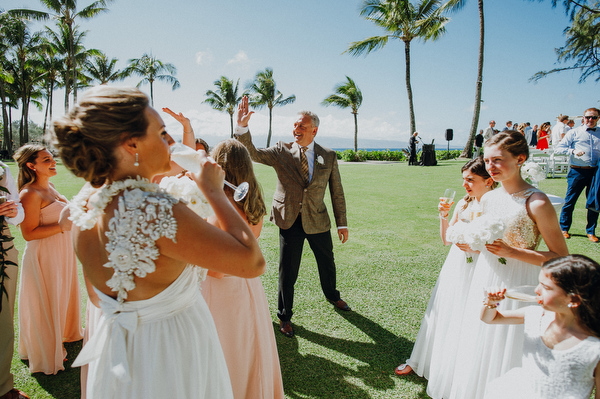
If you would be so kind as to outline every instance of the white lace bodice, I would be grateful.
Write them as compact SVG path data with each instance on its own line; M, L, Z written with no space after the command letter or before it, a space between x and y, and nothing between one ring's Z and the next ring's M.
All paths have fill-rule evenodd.
M507 193L505 189L501 187L485 194L482 198L482 207L485 214L489 214L501 220L505 226L503 241L513 247L520 248L535 249L540 241L540 233L536 224L529 216L527 212L526 202L530 196L540 190L533 188L527 189L517 193L511 194Z

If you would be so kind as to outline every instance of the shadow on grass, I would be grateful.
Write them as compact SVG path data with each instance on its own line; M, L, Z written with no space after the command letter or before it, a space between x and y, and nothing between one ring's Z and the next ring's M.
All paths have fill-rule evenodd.
M414 342L395 335L359 313L338 311L337 313L354 326L370 337L373 342L362 342L328 336L294 324L295 337L290 339L280 334L276 324L278 347L285 392L288 397L295 398L313 397L318 398L371 398L368 392L351 380L359 380L365 385L380 392L390 391L396 389L397 377L394 373L395 367L410 355ZM336 351L361 363L356 368L350 368L314 354L300 354L298 338L302 338L326 349ZM426 380L415 375L403 377L407 382L423 386L421 392L417 393L419 398L429 398L425 393Z
M79 398L81 393L80 388L80 367L72 368L71 365L81 350L83 341L81 340L76 342L64 343L67 353L67 360L65 363L65 370L59 372L55 375L46 375L43 373L35 373L31 375L33 376L41 387L56 399L68 399ZM28 364L27 360L22 362Z

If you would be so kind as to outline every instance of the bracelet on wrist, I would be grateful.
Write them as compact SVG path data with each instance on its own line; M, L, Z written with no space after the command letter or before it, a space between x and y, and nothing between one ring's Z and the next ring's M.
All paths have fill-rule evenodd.
M448 221L448 216L445 217L440 214L439 217L440 220L444 220Z

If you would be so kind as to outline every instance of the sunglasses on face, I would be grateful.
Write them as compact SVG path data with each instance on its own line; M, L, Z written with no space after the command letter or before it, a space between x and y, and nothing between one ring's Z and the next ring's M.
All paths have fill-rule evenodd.
M596 120L600 117L597 115L593 115L591 116L584 116L585 119L594 120Z

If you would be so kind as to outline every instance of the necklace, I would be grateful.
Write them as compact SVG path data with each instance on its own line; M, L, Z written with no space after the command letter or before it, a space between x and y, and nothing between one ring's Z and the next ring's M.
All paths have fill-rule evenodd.
M116 181L97 189L90 186L83 189L73 199L69 205L71 214L69 218L72 222L82 230L88 230L94 227L99 217L103 215L106 207L115 195L126 189L141 189L147 192L155 192L159 191L159 186L144 178L138 177L136 179L128 178L130 179ZM95 193L97 194L93 201L90 201L90 197Z

